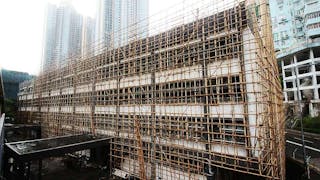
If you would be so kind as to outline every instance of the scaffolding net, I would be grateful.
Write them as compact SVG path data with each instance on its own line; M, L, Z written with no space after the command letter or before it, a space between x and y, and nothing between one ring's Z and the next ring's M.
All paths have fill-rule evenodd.
M59 63L54 59L49 68L44 69L36 79L20 86L19 101L19 111L20 119L41 123L43 136L51 136L83 133L81 132L114 136L111 146L111 171L113 175L124 178L131 177L143 179L206 179L213 176L216 168L221 168L269 178L285 179L284 126L282 95L277 64L274 53L268 1L262 0L245 1L241 0L185 0L170 8L153 15L126 28L108 33L101 41L93 43L90 50L85 53L77 54ZM145 33L147 37L141 37L141 33Z

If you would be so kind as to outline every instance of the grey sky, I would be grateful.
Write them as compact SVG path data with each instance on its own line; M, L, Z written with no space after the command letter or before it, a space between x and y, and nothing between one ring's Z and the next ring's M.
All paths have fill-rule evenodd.
M1 24L0 33L0 67L8 69L27 72L33 74L37 74L39 70L42 54L42 45L43 27L45 11L45 6L48 1L56 3L60 0L5 0L0 2L0 20ZM158 18L160 12L166 16L177 8L184 8L178 4L185 0L150 0L150 15L157 14ZM95 0L74 0L77 9L86 14L94 14L95 4ZM201 0L199 1L190 1L193 3L205 1L206 0ZM166 12L166 11L171 6L171 11ZM166 24L166 21L161 23Z

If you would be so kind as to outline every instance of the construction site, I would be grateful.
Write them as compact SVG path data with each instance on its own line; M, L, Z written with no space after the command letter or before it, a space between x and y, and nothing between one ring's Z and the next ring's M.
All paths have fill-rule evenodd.
M279 77L278 67L274 52L268 0L211 0L195 1L187 0L166 12L157 14L140 23L149 25L143 28L149 35L145 38L140 38L139 34L130 33L138 24L108 36L110 46L101 46L101 42L92 43L91 51L68 58L64 64L53 63L50 68L42 71L38 77L20 85L19 97L19 121L26 123L40 123L42 137L51 137L82 134L89 134L110 137L109 154L109 172L112 179L209 179L215 176L218 168L269 179L285 179L285 147L283 105L283 97ZM124 33L130 34L129 43L120 46L116 43Z

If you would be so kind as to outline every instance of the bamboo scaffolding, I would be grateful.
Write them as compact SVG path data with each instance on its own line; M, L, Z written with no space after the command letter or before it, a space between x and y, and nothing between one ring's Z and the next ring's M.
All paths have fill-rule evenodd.
M54 65L41 74L32 84L32 88L26 91L26 84L21 86L19 96L19 116L31 122L42 122L44 136L50 136L83 132L108 135L115 137L110 148L111 171L116 176L131 176L140 179L142 169L139 165L143 161L146 179L203 179L213 175L214 168L221 168L268 178L285 179L284 146L284 121L282 109L282 96L277 65L273 48L268 3L264 1L186 1L181 5L173 7L178 9L174 14L161 13L144 20L150 22L148 27L143 27L142 31L150 32L147 38L138 38L137 27L125 29L117 34L135 31L127 44L120 46L115 45L118 37L110 36L109 46L103 46L104 42L98 42L92 45L92 51L88 51L85 56L76 55L66 60L64 64Z

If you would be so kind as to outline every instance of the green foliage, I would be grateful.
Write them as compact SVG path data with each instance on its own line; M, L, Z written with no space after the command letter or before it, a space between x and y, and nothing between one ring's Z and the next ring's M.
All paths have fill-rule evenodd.
M6 117L9 117L16 118L17 107L17 103L16 100L11 99L7 99L6 97L4 104L4 111L6 115Z
M320 135L320 116L314 117L307 116L303 118L303 126L305 131L308 132L315 133L319 133ZM297 125L296 129L300 130L300 123L298 123L298 127Z
M282 90L284 88L283 85L283 77L281 76L279 76L279 80L281 85Z

